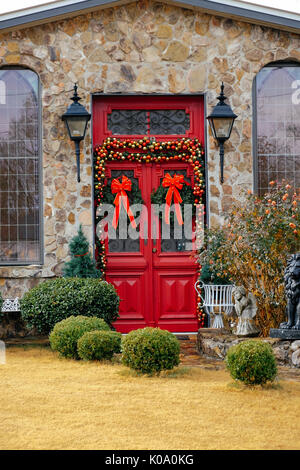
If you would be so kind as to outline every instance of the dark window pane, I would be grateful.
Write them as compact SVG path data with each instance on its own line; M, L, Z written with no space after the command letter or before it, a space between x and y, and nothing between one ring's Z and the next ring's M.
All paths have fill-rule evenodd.
M8 209L2 209L1 207L0 212L0 217L1 225L7 225L9 224L8 219L9 221L9 214L8 216L9 212Z
M7 208L8 206L8 192L2 191L0 191L0 208ZM0 180L0 185L1 183L1 178Z
M144 110L120 110L116 109L112 110L111 114L107 115L107 128L111 131L113 135L143 135L147 134L147 112Z
M0 179L0 185L1 191L6 191L4 192L8 191L8 179L6 174L5 176L1 176Z
M160 223L161 239L161 252L178 252L185 251L190 249L191 240L185 238L184 230L183 225L179 230L175 230L175 218L171 212L170 217L170 223L168 226L165 221L163 216ZM184 175L184 180L190 183L190 178L188 178L186 170L175 170L169 169L164 171L164 177L168 172L173 178L175 174L180 175ZM162 184L162 178L161 181Z
M1 241L7 241L8 239L8 232L9 226L5 225L1 225L1 231L0 229L1 237Z
M1 137L1 133L0 136L0 157L2 158L6 158L8 155L8 144L5 140L4 142L5 135L3 132L2 136L2 140ZM1 129L1 125L0 123L0 127Z
M107 115L107 129L112 132L112 135L185 135L190 129L190 116L182 109L139 110L126 110L114 109L111 113Z
M10 192L14 192L15 193L17 189L17 181L15 177L15 175L10 175L8 179L8 188Z
M297 171L300 165L300 142L298 137L300 129L300 106L296 101L294 95L298 80L300 80L300 67L294 66L275 66L271 67L266 67L257 74L256 86L257 108L257 148L258 170L258 191L260 195L269 190L269 181L276 180L280 181L283 179L287 180L295 187L300 187L300 181L299 174Z
M39 225L39 146L38 107L38 76L31 70L6 68L0 70L0 203L0 263L34 263L39 262L40 229Z
M9 212L9 220L11 225L17 225L18 217L18 210L16 209L11 209Z
M119 222L118 226L116 230L116 239L109 239L109 252L140 252L140 239L134 240L130 238L126 239L120 238L119 230L120 224L123 226L127 223L127 229L130 223L127 215L125 211L121 209L119 216ZM123 175L127 176L131 181L137 185L139 184L138 179L134 177L134 173L133 170L111 170L111 177L108 181L108 185L111 185L112 180L115 178L119 178Z
M186 134L186 131L190 129L190 119L189 115L183 110L150 110L150 135L182 135Z

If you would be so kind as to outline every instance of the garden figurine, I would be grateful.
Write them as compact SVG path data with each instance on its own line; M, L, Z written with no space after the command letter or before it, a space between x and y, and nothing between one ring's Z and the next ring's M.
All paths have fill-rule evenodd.
M287 296L287 313L288 321L280 324L280 329L291 329L300 330L300 253L296 253L291 256L288 260L284 275L286 298Z
M255 317L257 312L257 307L256 300L254 296L251 292L247 295L246 289L242 286L237 286L233 288L233 295L235 302L235 310L239 318L235 334L239 336L256 336L260 333L254 322Z

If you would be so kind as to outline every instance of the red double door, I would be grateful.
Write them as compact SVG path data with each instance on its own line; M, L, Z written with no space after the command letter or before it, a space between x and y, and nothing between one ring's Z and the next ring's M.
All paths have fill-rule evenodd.
M196 313L196 293L194 287L197 277L197 264L188 240L175 238L172 232L169 239L161 239L161 224L151 210L151 193L160 186L165 175L177 173L182 175L193 185L193 169L189 163L173 161L161 163L139 163L126 161L110 161L105 167L107 182L124 174L138 184L144 204L147 210L148 224L148 237L142 236L136 240L108 240L106 247L107 264L106 269L106 280L114 284L120 297L120 317L114 325L118 331L125 333L135 329L149 326L162 328L174 332L194 332L199 328ZM166 98L141 97L139 102L129 97L98 97L93 102L93 119L94 145L101 144L106 137L141 139L144 135L155 136L156 140L168 141L186 136L203 138L203 104L202 97ZM163 115L162 110L181 110L187 117L183 125L177 127L182 133L172 133L168 128L169 123L170 111L166 113L165 125L154 129L160 132L153 134L149 128L149 109L158 111L154 116L155 125L159 127L157 115ZM132 125L130 114L131 110L136 112L147 111L147 126L145 127L142 113L142 124L138 134L129 133L128 125ZM152 217L158 223L157 238L151 238ZM139 122L134 121L135 133ZM122 123L122 110L125 117L125 123ZM181 121L185 117L181 112ZM163 131L169 133L164 136Z

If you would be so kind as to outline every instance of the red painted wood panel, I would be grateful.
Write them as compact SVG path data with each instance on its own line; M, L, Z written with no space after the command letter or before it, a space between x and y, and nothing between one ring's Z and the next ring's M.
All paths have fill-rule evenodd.
M188 332L197 331L198 327L196 316L196 297L194 286L197 278L196 265L192 251L172 252L163 252L161 248L161 239L156 241L149 239L146 244L141 238L139 251L135 252L110 253L107 245L107 263L106 280L114 284L121 298L120 311L120 319L114 324L117 330L125 333L137 328L148 326L156 326L174 332ZM107 115L114 109L183 109L190 114L190 130L184 135L173 135L155 136L157 140L170 140L184 137L198 137L204 145L204 112L203 97L199 96L138 96L101 96L94 98L93 107L93 145L99 145L111 134L107 127ZM112 170L134 170L134 176L138 179L144 203L148 210L148 226L151 227L151 204L150 195L153 190L158 188L166 171L174 170L185 171L193 184L193 172L188 163L174 162L161 164L147 163L139 164L131 162L109 162L106 167L106 174L109 178ZM140 135L123 135L119 138L141 139Z
M157 95L153 96L123 96L113 95L111 96L95 96L93 102L92 110L93 114L93 146L100 145L106 137L111 137L112 133L108 129L107 120L107 116L114 109L184 109L190 116L190 130L184 134L162 135L153 134L157 140L166 141L183 137L198 137L204 145L204 101L203 96L161 96ZM142 135L134 134L128 135L114 136L124 138L140 139Z

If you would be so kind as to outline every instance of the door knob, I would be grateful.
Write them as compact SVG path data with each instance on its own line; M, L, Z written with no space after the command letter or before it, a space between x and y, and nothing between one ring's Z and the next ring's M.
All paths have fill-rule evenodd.
M157 251L157 248L153 248L152 251L154 253L158 252Z

